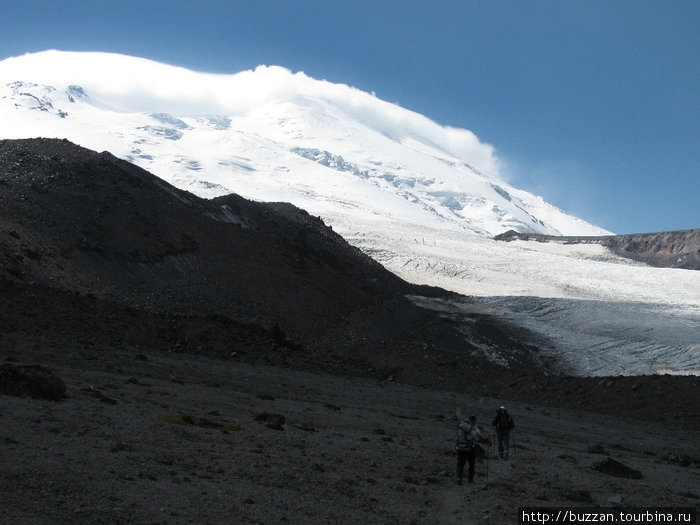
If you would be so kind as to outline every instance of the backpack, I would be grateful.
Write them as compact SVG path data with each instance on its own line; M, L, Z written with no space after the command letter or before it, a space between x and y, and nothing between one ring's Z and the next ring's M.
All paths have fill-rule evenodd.
M513 428L514 424L512 419L507 412L503 411L499 411L496 418L496 427L499 429L504 430Z
M463 427L467 425L461 422L459 422L457 430L457 441L455 447L456 450L461 451L467 451L471 449L474 444L471 431L471 427L467 430Z

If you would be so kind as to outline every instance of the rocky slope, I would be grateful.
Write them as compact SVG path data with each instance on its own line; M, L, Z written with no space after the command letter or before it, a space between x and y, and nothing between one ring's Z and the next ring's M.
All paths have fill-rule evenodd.
M679 268L683 269L700 270L700 229L667 232L631 234L593 237L587 236L554 236L526 233L519 233L512 230L496 236L496 240L510 241L516 239L543 242L554 242L572 244L599 244L608 248L615 254L656 267Z
M508 348L514 367L529 369L533 363L532 349L510 336L508 330L486 322L463 328L408 301L406 294L441 294L445 292L411 286L353 247L316 218L289 204L260 204L231 195L207 201L177 189L141 169L106 153L99 154L59 140L0 141L0 275L14 290L29 286L52 299L43 300L46 305L67 303L61 292L75 294L75 317L93 316L93 322L110 324L111 318L93 314L103 309L110 314L119 307L130 308L145 319L155 344L173 349L238 356L249 360L274 359L362 374L412 378L434 384L446 377L444 363L457 359L460 373L493 368L473 343L495 337ZM230 332L244 332L243 339L263 334L272 343L230 346ZM197 336L185 334L189 318L203 320Z

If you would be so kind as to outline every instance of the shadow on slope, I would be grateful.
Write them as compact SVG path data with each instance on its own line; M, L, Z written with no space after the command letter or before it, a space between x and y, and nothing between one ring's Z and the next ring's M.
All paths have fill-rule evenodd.
M113 343L129 342L171 350L210 353L308 368L314 366L337 372L391 377L419 384L454 386L462 376L485 371L500 373L502 369L479 357L461 331L440 317L411 303L404 294L445 294L442 290L415 287L400 279L325 226L321 220L287 203L261 204L230 195L207 201L175 188L138 167L104 152L99 154L60 140L37 139L0 142L0 270L6 297L26 298L29 317L54 319L53 328L67 337L118 337ZM517 361L518 367L535 368L525 357ZM43 297L32 311L32 295ZM19 322L30 333L36 325ZM17 321L11 306L4 314ZM518 352L519 342L512 340L514 354ZM443 356L464 356L456 360Z

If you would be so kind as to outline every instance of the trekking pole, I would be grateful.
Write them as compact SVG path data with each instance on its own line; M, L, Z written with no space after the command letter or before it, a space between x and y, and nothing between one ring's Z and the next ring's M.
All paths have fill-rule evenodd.
M486 449L485 457L486 461L486 483L488 486L489 476L489 451L490 450Z

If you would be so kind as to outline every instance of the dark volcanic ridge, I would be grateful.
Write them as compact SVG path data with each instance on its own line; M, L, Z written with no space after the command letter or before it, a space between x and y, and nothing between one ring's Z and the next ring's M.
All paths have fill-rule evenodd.
M104 152L99 154L65 141L40 139L0 142L0 276L13 291L30 287L44 297L40 305L69 303L64 294L73 294L78 319L101 309L131 308L133 321L118 320L119 327L139 322L173 325L171 330L154 329L163 348L236 356L254 361L281 352L289 362L298 360L324 368L378 374L398 379L405 375L435 384L444 378L445 363L462 359L461 370L497 370L473 343L496 335L503 344L513 346L507 353L514 368L532 369L532 349L491 324L469 330L468 336L451 321L413 304L406 295L446 295L442 290L410 285L352 246L319 219L287 203L254 203L233 194L208 201L178 189L140 168ZM180 334L174 325L196 317L213 336ZM251 343L231 345L232 330ZM106 315L94 318L93 330L99 332ZM86 301L94 301L93 306L78 306Z
M496 240L508 241L517 240L571 244L599 244L608 248L614 254L656 267L677 268L695 270L700 270L700 228L680 231L602 236L554 236L530 233L521 233L511 230L495 237Z
M206 200L177 189L140 168L106 153L92 152L61 139L0 140L0 351L18 362L32 359L37 347L59 354L65 349L91 356L126 350L138 355L150 352L189 354L354 377L362 376L432 388L528 400L670 422L683 428L700 426L700 379L692 377L557 378L557 363L543 362L533 337L519 327L485 315L449 316L416 305L416 297L451 297L445 290L409 285L337 235L319 219L289 204L252 202L235 195ZM683 400L682 409L671 412L658 400Z

